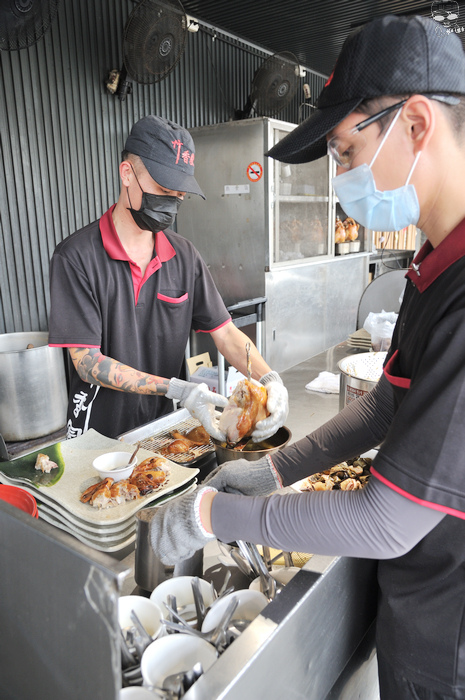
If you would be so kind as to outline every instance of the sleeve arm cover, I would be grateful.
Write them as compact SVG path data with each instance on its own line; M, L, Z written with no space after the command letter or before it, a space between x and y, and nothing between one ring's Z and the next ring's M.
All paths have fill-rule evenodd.
M272 460L282 479L284 487L309 475L328 468L344 460L355 457L378 445L385 437L394 414L392 388L383 374L375 388L369 393L350 403L338 414L312 433L284 449L272 454Z
M388 559L400 556L409 551L443 519L444 513L419 504L399 494L372 476L366 488L355 491L330 491L301 493L252 498L223 493L216 494L213 501L212 514L212 525L215 536L225 542L241 540L263 544L285 551L297 551L336 556L348 556L378 559Z

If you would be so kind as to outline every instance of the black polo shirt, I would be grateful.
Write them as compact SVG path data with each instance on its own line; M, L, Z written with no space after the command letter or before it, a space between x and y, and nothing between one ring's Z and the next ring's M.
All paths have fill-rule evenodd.
M395 415L386 438L373 464L373 475L406 497L447 514L438 526L405 556L379 562L380 599L377 629L378 648L393 665L404 668L409 679L456 698L465 698L465 222L461 222L434 250L429 242L423 246L407 275L407 285L384 371L393 388L395 399Z
M97 221L72 234L57 246L51 261L51 308L49 324L49 342L51 346L100 348L103 354L138 370L167 378L184 376L184 355L191 328L199 332L212 332L231 320L230 316L199 253L189 241L170 230L156 233L154 255L143 278L139 266L130 260L119 239L112 221L113 206ZM138 395L95 386L82 381L72 367L68 417L68 436L73 437L92 427L105 435L112 437L144 424L172 410L172 402L163 397Z

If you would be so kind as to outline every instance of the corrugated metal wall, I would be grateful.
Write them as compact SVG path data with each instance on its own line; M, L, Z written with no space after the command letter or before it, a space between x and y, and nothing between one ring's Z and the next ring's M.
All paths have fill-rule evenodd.
M98 217L116 200L119 193L118 161L125 138L132 124L146 114L155 113L183 124L187 128L226 121L244 106L255 72L270 53L205 27L195 34L189 33L185 51L179 64L167 78L158 84L146 86L133 84L133 93L123 102L106 90L105 83L109 70L121 67L121 45L124 24L135 3L126 0L62 0L56 20L50 30L32 47L20 51L0 52L0 145L3 166L0 170L0 306L0 333L48 329L49 260L57 243L72 232ZM301 107L301 91L290 107L279 114L279 118L295 123L307 115ZM310 83L312 95L318 94L325 80L319 76L309 74L301 81Z

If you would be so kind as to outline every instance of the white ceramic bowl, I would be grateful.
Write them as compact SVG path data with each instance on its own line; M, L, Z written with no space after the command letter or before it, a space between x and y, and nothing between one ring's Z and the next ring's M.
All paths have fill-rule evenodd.
M145 688L138 686L134 686L130 687L127 687L120 690L119 699L122 700L153 700L157 697L152 692Z
M196 663L201 662L204 673L208 670L216 660L217 654L215 647L199 637L195 637L188 634L178 633L159 638L149 645L141 657L141 669L143 680L143 685L147 687L154 686L162 686L164 680L168 675L187 671L192 669Z
M232 599L238 599L238 604L235 611L232 616L231 620L242 620L250 622L258 616L268 603L268 601L264 594L258 591L246 589L233 592L218 600L212 608L206 614L202 627L202 632L209 632L216 628L220 621L227 607Z
M280 584L285 585L300 571L300 567L280 567L270 572L271 576ZM260 591L260 578L258 577L252 581L249 586L250 590Z
M196 619L196 612L191 582L194 576L179 576L164 581L155 588L149 598L160 608L162 615L165 619L169 619L169 614L164 604L168 599L168 595L175 595L179 615L190 623L195 625ZM199 587L206 606L209 606L213 601L213 594L210 586L204 579L199 579Z
M164 629L162 622L162 614L158 605L146 597L134 595L130 595L120 597L118 603L118 619L121 629L135 626L130 617L132 609L136 614L147 632L154 640L160 635Z
M100 455L100 456L93 460L93 467L99 474L102 479L111 478L116 482L130 477L138 461L137 454L129 465L129 460L132 455L128 452L111 452Z

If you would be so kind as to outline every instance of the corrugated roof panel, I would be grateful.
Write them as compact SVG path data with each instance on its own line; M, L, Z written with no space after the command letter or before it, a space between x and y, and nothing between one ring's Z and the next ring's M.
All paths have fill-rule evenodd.
M325 75L330 75L345 38L356 27L364 24L375 17L389 13L396 14L420 14L431 17L431 3L424 0L358 0L335 0L323 2L319 0L294 0L286 3L281 0L233 0L183 0L184 9L189 15L224 29L273 52L292 51L303 64ZM462 7L462 22L457 22L465 26L465 12ZM459 36L465 41L464 33Z

